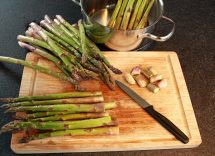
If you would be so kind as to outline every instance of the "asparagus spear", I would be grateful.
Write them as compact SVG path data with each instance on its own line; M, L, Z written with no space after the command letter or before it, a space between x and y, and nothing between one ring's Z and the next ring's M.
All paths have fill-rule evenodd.
M74 46L72 46L57 36L49 32L44 30L44 31L47 35L58 43L62 45L72 52L72 54L74 54L77 58L81 58L81 56L78 51L74 48L72 47Z
M114 25L114 23L119 12L122 4L122 0L118 0L115 8L110 20L108 24L109 27L113 27Z
M65 112L42 112L28 113L22 113L16 114L16 118L19 119L32 119L46 117L58 115L62 115L73 114L75 113L71 112L63 111ZM76 112L75 114L77 114ZM79 112L78 114L80 114Z
M143 16L144 10L149 0L143 0L140 6L139 11L137 14L137 16L134 23L133 28L133 29L137 29L137 27L140 21L142 16Z
M43 40L42 37L40 37L30 26L26 32L25 31L26 36L31 37L32 37L39 40Z
M91 97L75 98L63 99L51 100L35 101L34 100L30 101L26 101L14 103L8 103L1 106L1 108L6 108L22 106L31 106L42 105L46 105L63 104L72 104L81 103L85 104L85 103L87 104L100 102L104 101L104 98L101 96L94 96L96 97Z
M96 97L92 96L94 97L88 97L74 98L62 99L50 100L34 101L35 100L29 101L25 101L14 103L10 103L2 105L1 108L6 108L22 106L29 106L44 105L61 104L74 104L78 103L87 104L94 103L103 102L104 100L103 96L94 96Z
M45 15L44 18L45 21L51 24L53 21L48 15Z
M57 28L52 27L50 24L45 21L41 21L40 23L42 27L43 26L44 27L51 32L66 42L71 45L76 49L79 49L79 46L72 40L74 39L72 39L65 34L65 33L61 31L59 32L60 31L55 29Z
M16 98L0 98L0 101L9 103L10 102L18 102L23 101L40 100L51 100L67 98L85 97L100 96L102 96L102 92L96 91L98 92L69 92L65 93L51 94L40 95L32 96L23 96Z
M65 54L65 51L62 51L62 49L47 35L45 33L42 28L35 23L32 23L30 24L33 29L37 31L37 32L49 45L54 51L52 52L55 52L57 56L61 59L66 66L68 70L72 73L73 77L77 80L81 80L81 78L78 74L76 69L73 64L72 65L68 58Z
M29 50L39 55L40 55L45 58L53 62L65 75L69 77L70 75L67 71L66 69L65 71L66 68L58 58L50 54L46 51L43 49L34 47L28 44L22 42L18 42L18 43L21 47Z
M154 3L154 0L150 0L150 1L146 10L138 26L137 25L137 29L139 29L144 28L147 22L148 16L152 7Z
M80 38L78 37L80 37L79 31L68 22L60 15L56 15L56 18L66 27L72 32L76 35L76 37Z
M70 77L68 77L61 73L58 73L43 67L38 65L36 65L30 62L17 59L8 57L0 56L0 61L3 62L7 62L9 63L22 65L33 69L36 70L40 71L41 72L55 77L69 82L73 84L75 88L75 90L83 90L79 85L77 81ZM1 102L1 98L0 100Z
M64 35L63 34L59 34L59 32L58 32L53 28L49 25L43 21L41 21L41 24L45 26L46 26L47 30L48 29L57 35L57 36L62 38L63 39L68 43L69 43L68 40L71 41L71 39L70 39ZM103 72L101 66L97 60L96 62L96 60L89 56L90 57L88 57L91 62L98 68L102 70L100 71ZM78 47L80 46L75 43L73 41L71 45L75 47L76 49L80 49L79 50L83 55L83 50L80 48ZM91 68L89 69L94 69L95 72L95 68L90 67L87 69ZM90 66L88 65L84 64L86 65L84 66Z
M91 40L86 37L86 41L88 46L90 47L92 51L94 51L96 55L95 57L98 58L105 63L106 66L110 69L116 74L122 74L122 72L118 69L112 66L110 63L105 57L96 45ZM80 36L79 31L65 20L62 16L58 15L56 15L56 18L66 27L78 37L80 38ZM89 58L91 62L92 60L92 59L88 57L88 60ZM92 62L94 65L95 60L94 62Z
M74 40L76 44L80 45L80 42L76 36L72 33L62 24L56 19L54 19L54 21L56 24L57 25L58 25L61 30L64 30L62 31Z
M54 131L45 133L41 133L37 135L33 135L29 137L31 138L26 138L25 142L27 142L31 140L42 139L50 137L63 136L81 136L79 135L83 136L88 135L86 136L93 135L117 135L119 132L119 127L115 126L111 127L104 127L98 128L82 129L69 130L61 131Z
M82 57L82 61L84 64L87 60L88 55L88 51L87 47L86 42L85 30L83 24L82 25L82 20L79 20L78 23L80 35L81 44L82 52L83 50Z
M136 18L141 4L143 0L137 0L135 8L130 21L129 22L128 29L131 30L133 28L134 24Z
M109 126L118 124L116 122L112 120L110 116L106 116L108 117L104 117L95 119L91 119L72 121L58 121L40 122L30 122L14 121L7 124L2 127L0 131L0 134L4 132L6 132L19 129L25 129L30 128L38 130L53 130L51 131L59 130L78 129L87 128L91 128L105 126Z
M36 39L32 37L22 36L24 35L18 35L17 38L18 41L25 42L32 44L36 46L42 47L47 49L51 51L52 51L52 49L46 42Z
M59 120L61 121L74 120L89 119L94 118L98 118L102 117L109 116L109 113L108 112L105 112L101 113L87 113L71 114L61 115L57 115L46 117L41 118L29 119L28 121L34 122L39 121L45 122L46 121L59 121Z
M108 102L110 103L105 103L87 104L64 104L46 105L30 106L26 106L12 107L6 110L5 112L23 112L27 111L36 112L41 112L48 111L55 112L64 111L68 111L72 113L87 112L104 112L105 109L109 109L117 107L116 106L115 102Z
M127 4L127 6L125 10L121 25L120 29L121 27L121 30L126 30L127 29L131 14L134 2L134 0L129 0Z
M124 12L128 3L128 0L124 0L119 12L119 13L116 20L114 28L117 29L119 29L121 24L122 19L124 14Z

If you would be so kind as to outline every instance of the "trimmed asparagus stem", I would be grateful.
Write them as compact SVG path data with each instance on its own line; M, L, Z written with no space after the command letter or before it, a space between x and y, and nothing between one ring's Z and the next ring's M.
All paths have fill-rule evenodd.
M140 22L138 26L137 25L137 29L141 29L144 28L147 22L148 18L148 16L152 7L154 3L154 0L150 0L149 4Z
M137 14L137 16L134 23L133 29L137 29L138 24L139 24L144 12L144 10L148 2L148 0L143 0L140 6L139 11Z
M133 30L132 29L134 25L135 20L137 16L140 6L143 0L137 0L137 2L133 13L130 21L128 27L129 30Z
M93 97L89 97L73 98L64 99L48 100L36 101L32 100L30 101L26 101L14 103L10 103L2 105L1 108L6 108L22 106L28 106L45 105L62 104L79 104L77 103L87 104L94 103L103 102L104 100L103 96L91 96Z
M108 26L112 28L113 27L117 16L119 12L123 1L122 0L118 0L118 1L115 8L110 20L108 24Z
M119 12L119 13L116 20L114 28L116 29L120 29L120 26L123 18L124 12L126 8L128 1L129 0L124 0Z
M83 90L79 85L76 80L75 80L70 77L68 77L61 73L58 73L43 67L38 65L36 65L30 62L17 59L13 58L0 56L0 61L3 62L7 62L9 63L22 65L33 69L37 70L41 72L55 77L69 82L73 84L74 85L76 90Z
M53 62L65 75L69 77L71 75L64 69L67 67L63 67L61 60L60 60L56 57L50 54L46 51L43 49L34 47L28 44L22 42L18 42L18 43L20 46L21 47L29 50L49 60Z
M37 118L28 120L28 121L35 122L39 121L43 122L48 121L61 121L74 120L89 119L95 118L99 118L107 116L109 116L109 113L108 112L105 112L101 113L86 113L72 114L60 115L48 116L50 117Z
M83 129L68 130L62 131L54 131L45 133L41 133L38 135L34 135L29 137L31 138L27 138L26 142L30 141L31 140L42 139L50 137L63 136L81 136L79 135L83 136L88 135L86 136L93 135L115 135L119 134L119 127L115 126L113 127L103 127L99 128Z
M75 129L90 128L106 126L110 125L114 125L118 124L114 121L113 122L110 116L106 116L108 117L104 117L95 119L91 119L72 121L58 121L40 122L30 122L14 121L7 124L2 127L0 131L0 134L4 132L5 132L18 129L25 129L30 128L38 130L53 130L51 131L58 130L62 130Z
M121 30L126 30L127 29L131 14L133 6L135 0L129 0L126 8L124 14L121 25L120 29L121 27Z
M0 101L5 102L19 102L24 101L41 100L51 100L67 98L85 97L100 96L102 96L102 92L98 91L99 92L69 92L65 93L51 94L40 95L32 96L23 96L16 98L0 98Z
M83 24L82 25L82 20L79 20L78 23L80 36L81 44L82 52L83 50L82 57L82 61L84 64L87 60L88 55L88 51L87 47L86 42L85 30Z

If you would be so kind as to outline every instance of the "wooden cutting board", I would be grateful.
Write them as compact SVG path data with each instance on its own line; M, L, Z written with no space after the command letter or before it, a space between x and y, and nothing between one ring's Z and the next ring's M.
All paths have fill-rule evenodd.
M187 88L184 78L176 52L106 52L105 55L112 64L122 70L129 72L133 66L141 64L153 66L158 71L168 80L168 87L155 94L151 93L145 88L141 88L136 85L130 86L134 90L146 100L150 103L154 105L155 109L164 115L180 128L190 139L189 144L183 144L177 140L166 130L162 127L139 106L135 103L124 93L117 87L115 91L110 91L102 82L94 80L83 82L80 84L90 91L102 90L106 102L116 100L118 106L115 110L115 114L119 123L120 133L116 136L85 136L73 137L69 136L59 137L54 137L41 140L37 140L26 143L18 143L24 134L24 132L15 133L12 135L11 146L12 150L16 153L50 153L73 152L87 152L110 151L142 150L157 149L188 148L196 147L201 144L201 138ZM68 82L62 81L47 75L25 67L24 69L20 91L20 96L29 95L38 95L52 93L68 92L73 90L73 88ZM58 71L54 64L35 54L30 53L26 56L26 60L51 68L53 70ZM125 82L121 75L114 75L115 78L123 82Z

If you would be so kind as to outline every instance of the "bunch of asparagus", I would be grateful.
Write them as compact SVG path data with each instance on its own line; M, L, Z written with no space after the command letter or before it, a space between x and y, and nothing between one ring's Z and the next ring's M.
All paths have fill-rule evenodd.
M130 30L141 29L147 26L148 18L148 16L153 5L155 0L136 0L138 1L132 0L118 0L118 1L112 15L110 20L108 24L109 27L122 30Z
M112 109L116 107L116 102L104 102L103 96L101 92L69 92L67 93L53 94L37 96L26 96L15 98L1 98L0 101L7 103L0 107L6 109L5 113L6 112L24 112L22 113L17 113L14 121L11 122L5 125L1 128L0 133L17 130L27 130L32 129L37 131L37 133L24 138L25 142L36 139L41 139L53 136L62 136L69 135L73 136L80 135L108 135L117 134L119 130L117 126L117 122L114 120L112 118L106 110Z
M90 39L85 36L85 31L82 20L78 20L78 28L70 24L60 15L56 15L56 17L54 20L50 19L46 14L44 18L45 19L40 22L40 26L34 22L30 23L30 26L26 32L25 31L26 36L18 35L18 43L21 47L25 48L29 51L33 52L53 62L63 73L57 73L41 66L33 64L29 62L12 58L0 56L0 61L18 64L23 65L53 76L70 82L74 85L75 89L80 91L84 89L79 86L80 81L99 76L104 83L108 85L110 89L114 90L114 81L110 74L109 69L116 74L121 74L122 72L118 69L112 66L99 49Z

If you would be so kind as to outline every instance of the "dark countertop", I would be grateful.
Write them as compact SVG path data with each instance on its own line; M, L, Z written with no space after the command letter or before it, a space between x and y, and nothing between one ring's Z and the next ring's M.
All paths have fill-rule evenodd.
M203 1L189 0L190 1L185 0L169 1L165 0L165 12L164 14L172 18L176 23L176 31L173 37L169 41L157 44L150 48L149 50L160 51L176 51L179 57L186 81L199 127L203 142L199 147L191 149L159 150L145 151L114 152L94 153L85 153L85 155L89 156L93 155L98 156L138 156L143 155L158 156L166 156L170 155L179 156L184 155L189 156L193 155L197 156L210 156L215 155L215 141L214 137L215 127L215 84L215 38L214 40L215 32L215 1L207 0ZM38 21L43 18L44 14L52 15L60 14L73 23L77 21L81 17L80 8L76 6L69 0L0 0L0 55L13 57L23 59L25 58L25 50L21 49L17 44L16 37L19 34L23 34L28 23L34 20ZM14 97L18 96L19 90L23 67L4 63L0 63L0 97ZM0 156L10 156L15 155L10 148L10 144L11 134L5 134L0 136ZM0 111L0 127L11 119L4 115L2 111ZM49 154L58 156L61 155L65 156L74 155L80 156L84 153L78 153L76 154ZM166 27L162 27L162 30L166 30Z

